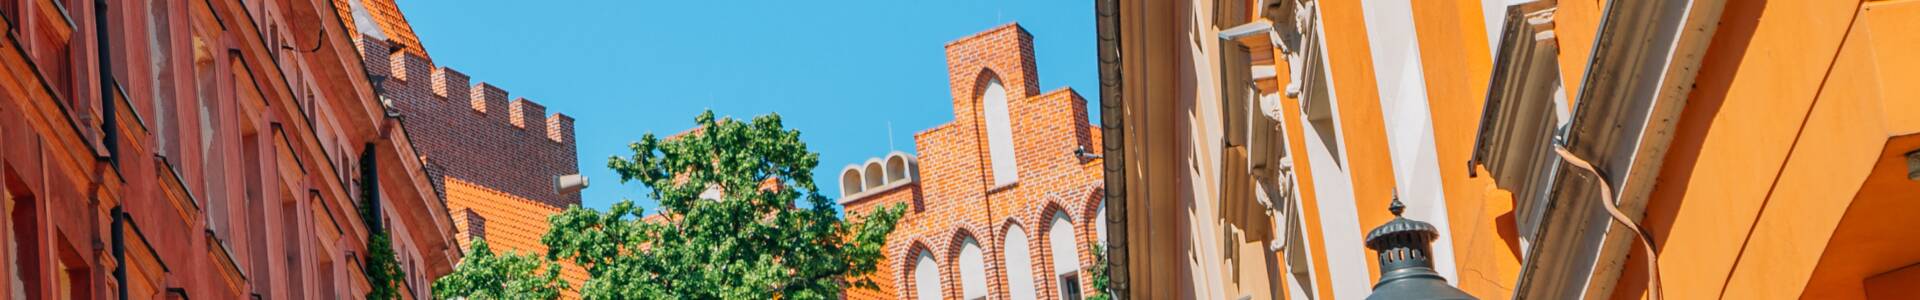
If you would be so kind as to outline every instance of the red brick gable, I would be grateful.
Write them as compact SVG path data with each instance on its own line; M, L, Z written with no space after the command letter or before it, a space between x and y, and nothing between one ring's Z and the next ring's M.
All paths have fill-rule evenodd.
M1057 298L1058 289L1053 279L1051 250L1045 242L1054 212L1067 214L1079 245L1095 238L1093 214L1100 202L1102 158L1078 156L1077 149L1095 150L1100 137L1088 118L1085 100L1069 88L1040 93L1037 82L1031 35L1014 23L953 41L946 46L955 115L955 120L915 134L918 173L907 177L912 182L864 191L842 200L850 218L857 219L879 207L903 202L909 208L885 246L888 258L871 278L881 286L878 290L851 290L847 299L909 299L915 288L910 277L915 250L924 249L933 253L940 272L944 298L960 298L959 267L955 264L961 239L972 238L984 249L989 293L1004 299L1009 292L1003 242L1010 224L1019 224L1026 232L1039 298ZM994 187L978 95L986 78L997 78L1007 90L1020 181ZM1092 264L1092 257L1085 248L1074 249L1083 266ZM849 167L846 172L863 172L863 168ZM1091 289L1083 279L1081 290Z

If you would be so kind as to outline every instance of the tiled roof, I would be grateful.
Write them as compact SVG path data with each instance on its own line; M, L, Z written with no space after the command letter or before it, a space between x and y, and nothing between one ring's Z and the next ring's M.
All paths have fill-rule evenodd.
M349 1L359 1L390 41L395 46L426 59L430 62L431 58L426 51L404 16L393 0L332 0L338 16L349 32L358 32Z
M539 241L549 227L548 217L562 212L565 208L556 207L482 186L448 176L445 180L447 204L450 211L454 212L463 247L475 236L483 237L496 252L513 251L522 254L544 256L548 247ZM571 264L565 264L561 277L576 289L587 277L585 269ZM576 293L563 291L563 298L578 298Z

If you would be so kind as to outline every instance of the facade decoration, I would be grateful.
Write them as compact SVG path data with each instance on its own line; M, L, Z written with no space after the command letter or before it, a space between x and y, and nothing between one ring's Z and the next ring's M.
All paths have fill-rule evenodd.
M1917 202L1898 200L1920 186L1910 178L1910 154L1920 148L1920 127L1901 112L1920 106L1920 92L1894 84L1920 65L1894 54L1916 45L1913 33L1899 30L1920 20L1920 5L1910 1L1501 1L1101 0L1095 4L1099 46L1107 200L1111 198L1114 288L1130 298L1271 299L1358 299L1375 295L1374 284L1394 271L1371 257L1363 226L1401 219L1383 210L1393 194L1424 196L1406 199L1404 215L1434 227L1429 257L1433 274L1475 298L1804 298L1837 299L1899 298L1920 285L1920 253L1908 239L1920 233L1872 224L1896 221Z

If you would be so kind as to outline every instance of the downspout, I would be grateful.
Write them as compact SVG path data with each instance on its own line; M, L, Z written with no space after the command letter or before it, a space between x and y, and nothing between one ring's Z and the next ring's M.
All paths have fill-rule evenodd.
M112 216L111 243L111 252L116 263L113 275L116 285L116 299L123 300L129 299L129 293L127 281L128 277L125 240L125 225L126 217L121 206L117 205L109 210Z
M361 183L364 211L362 216L368 227L368 234L372 235L384 231L379 191L376 152L376 144L367 142L361 155Z
M1097 51L1100 85L1101 129L1103 133L1102 149L1105 186L1103 203L1106 207L1107 236L1106 251L1110 294L1116 299L1126 299L1130 296L1128 263L1130 259L1127 247L1128 239L1126 185L1126 164L1124 119L1125 101L1122 89L1124 80L1121 67L1120 0L1095 0Z
M118 141L119 137L116 102L113 97L115 93L114 82L112 75L112 62L110 58L110 37L107 28L108 21L107 6L107 0L94 0L93 5L96 52L96 61L98 66L99 86L98 94L103 115L102 130L103 144L110 156L109 161L117 172L120 166Z
M107 26L109 20L107 0L94 0L92 9L94 17L94 31L96 46L95 56L99 80L98 96L102 110L102 133L103 143L109 156L106 161L114 168L116 173L120 173L119 128L117 101L114 101L115 90L112 69L110 36ZM110 246L115 265L112 275L114 279L116 299L124 300L129 299L128 272L126 256L125 233L126 214L123 210L123 205L117 204L109 212L111 216Z

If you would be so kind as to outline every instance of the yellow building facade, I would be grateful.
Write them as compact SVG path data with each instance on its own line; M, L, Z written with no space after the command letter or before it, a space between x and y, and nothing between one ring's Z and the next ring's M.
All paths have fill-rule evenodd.
M1381 274L1363 239L1366 231L1393 218L1386 205L1397 195L1409 205L1404 216L1433 223L1442 234L1433 246L1434 269L1458 288L1483 299L1667 298L1672 299L1898 299L1920 287L1920 229L1902 225L1903 215L1920 211L1920 135L1920 58L1906 53L1920 45L1920 1L1508 0L1462 1L1184 0L1098 0L1101 72L1108 231L1116 291L1137 299L1363 299Z

